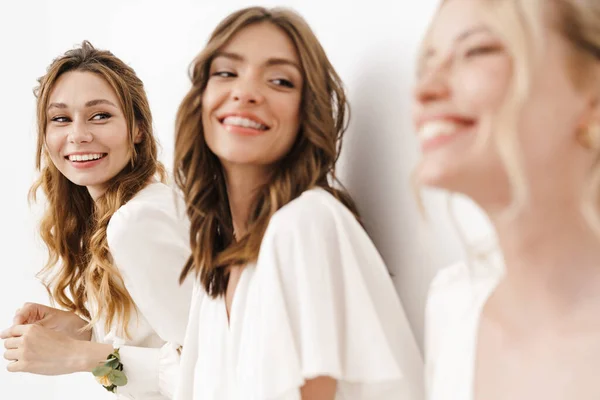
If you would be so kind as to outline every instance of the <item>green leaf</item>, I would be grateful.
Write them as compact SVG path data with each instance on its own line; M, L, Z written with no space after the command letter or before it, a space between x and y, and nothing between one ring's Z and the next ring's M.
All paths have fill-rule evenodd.
M104 365L102 365L97 367L92 370L92 374L97 377L108 375L112 370L111 367Z
M124 373L120 371L113 370L111 374L112 374L111 379L112 383L117 386L125 386L127 383L127 379Z
M113 359L105 363L105 366L115 369L117 368L120 362L118 359Z

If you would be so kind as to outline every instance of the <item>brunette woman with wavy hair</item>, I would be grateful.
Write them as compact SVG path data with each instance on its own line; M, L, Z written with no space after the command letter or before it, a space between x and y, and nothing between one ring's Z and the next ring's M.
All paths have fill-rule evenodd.
M184 193L191 225L190 237L192 252L180 278L195 275L197 281L184 348L181 384L175 397L180 400L275 399L412 399L412 389L404 367L409 363L418 370L421 364L388 271L358 219L358 213L348 193L334 185L336 163L346 125L347 105L342 83L308 24L291 10L252 7L232 13L219 24L191 67L192 87L179 108L176 125L175 179Z
M49 251L48 261L41 274L52 299L61 309L28 303L17 312L13 326L2 334L7 350L8 370L52 375L91 370L102 363L118 347L128 383L117 391L121 399L165 399L171 397L173 375L179 364L179 348L183 341L191 294L191 284L179 288L178 275L190 253L187 238L189 224L184 214L184 204L164 182L164 168L157 159L157 143L153 135L152 117L143 85L133 70L110 52L96 49L87 41L80 46L55 59L39 82L36 92L37 100L38 139L36 164L41 176L31 189L32 199L41 189L46 201L46 209L40 227L41 235ZM108 378L98 380L107 388L115 389Z

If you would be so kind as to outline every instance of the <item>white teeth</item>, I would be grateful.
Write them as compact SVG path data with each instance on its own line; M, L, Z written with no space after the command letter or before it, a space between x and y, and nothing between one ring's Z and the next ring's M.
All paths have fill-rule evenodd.
M93 154L68 155L68 159L71 161L81 162L84 161L96 160L101 158L104 156L101 154L96 154L92 153Z
M263 130L267 129L266 126L249 119L237 116L230 116L223 119L223 124L243 127L256 129Z
M441 136L448 136L454 134L460 127L464 127L464 125L448 121L432 121L424 124L419 131L418 136L423 140L429 140Z

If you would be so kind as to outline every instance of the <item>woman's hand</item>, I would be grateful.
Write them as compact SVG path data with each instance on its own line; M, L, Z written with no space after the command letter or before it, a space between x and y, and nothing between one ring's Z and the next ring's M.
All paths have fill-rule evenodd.
M87 324L87 322L74 313L58 309L35 303L25 303L15 314L13 321L14 325L19 325L36 324L58 332L61 332L76 340L82 340L87 341L91 340L91 330L81 331Z
M58 375L84 371L90 371L96 366L103 362L113 350L112 345L76 340L62 332L56 331L37 324L16 325L1 333L0 338L5 340L4 345L7 350L4 354L4 358L12 362L7 365L8 372L27 372L44 375Z

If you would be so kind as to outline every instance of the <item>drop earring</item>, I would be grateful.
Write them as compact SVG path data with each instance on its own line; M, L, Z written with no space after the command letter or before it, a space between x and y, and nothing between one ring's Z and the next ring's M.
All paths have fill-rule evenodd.
M591 150L596 150L600 149L600 123L593 123L589 125L588 124L587 128L580 130L577 136L578 142L584 147Z

